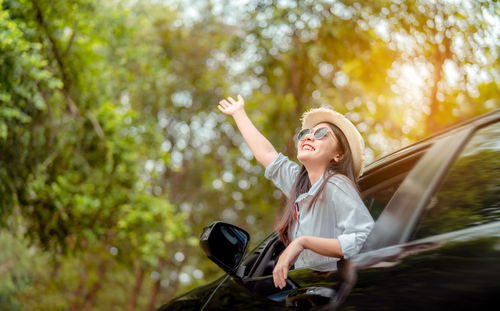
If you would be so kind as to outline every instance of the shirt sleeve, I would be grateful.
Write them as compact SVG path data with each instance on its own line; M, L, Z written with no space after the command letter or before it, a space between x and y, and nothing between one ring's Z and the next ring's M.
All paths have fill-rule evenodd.
M369 234L374 224L373 219L353 186L347 181L343 181L339 183L335 183L337 189L333 193L333 199L337 221L337 226L340 233L336 238L339 240L344 258L348 259L359 252Z
M292 187L299 172L299 166L281 153L279 153L273 160L265 169L265 177L271 181L277 187L288 197L289 197Z

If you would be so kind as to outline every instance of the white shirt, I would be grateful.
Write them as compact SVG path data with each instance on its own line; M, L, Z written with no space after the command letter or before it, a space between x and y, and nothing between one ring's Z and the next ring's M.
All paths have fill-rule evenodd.
M314 205L309 209L310 203L324 180L324 175L312 186L309 191L300 195L295 202L298 207L298 222L294 225L292 239L302 236L311 236L338 239L345 259L347 259L358 253L371 230L374 223L372 218L352 184L345 176L338 174L330 178ZM272 181L288 198L292 188L301 167L292 161L281 153L266 167L265 177ZM310 267L321 271L332 270L332 264L336 264L337 258L320 255L310 250L304 250L299 256L295 264L295 268Z

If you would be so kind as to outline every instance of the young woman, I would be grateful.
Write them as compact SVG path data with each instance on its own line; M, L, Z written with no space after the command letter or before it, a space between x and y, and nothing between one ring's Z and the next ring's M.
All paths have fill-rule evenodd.
M244 111L244 99L239 95L236 101L230 97L219 102L218 109L222 112L233 117L240 131L258 162L266 168L265 175L288 197L288 203L279 222L275 228L281 240L287 247L280 256L273 271L274 285L281 288L285 286L289 268L295 264L295 268L312 267L316 270L323 271L331 270L331 264L342 258L348 258L359 252L373 225L373 220L361 199L355 183L362 172L364 163L363 153L364 145L362 138L354 125L342 115L330 109L324 108L311 109L302 116L302 128L297 138L297 159L302 163L300 167L282 154L277 152L270 142L257 130Z

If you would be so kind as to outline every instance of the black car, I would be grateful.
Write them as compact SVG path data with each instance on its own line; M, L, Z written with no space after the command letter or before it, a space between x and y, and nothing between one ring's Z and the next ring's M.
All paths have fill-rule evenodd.
M365 203L376 222L361 252L349 260L342 260L328 272L321 272L310 269L290 269L286 288L280 289L273 285L272 272L275 262L284 248L274 232L244 257L250 236L245 230L219 221L206 228L201 237L200 244L209 257L226 271L226 275L212 283L195 289L162 306L159 310L305 310L309 309L328 310L443 310L447 309L500 310L500 109L449 129L384 157L366 167L359 184Z

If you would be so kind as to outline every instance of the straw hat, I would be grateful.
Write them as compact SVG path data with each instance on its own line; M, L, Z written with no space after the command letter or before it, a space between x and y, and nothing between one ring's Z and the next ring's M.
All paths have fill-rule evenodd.
M336 125L343 133L347 139L353 158L354 174L357 178L362 174L364 166L364 143L361 135L355 126L345 117L332 109L326 108L315 108L304 113L302 117L302 129L311 128L320 123L327 122Z

